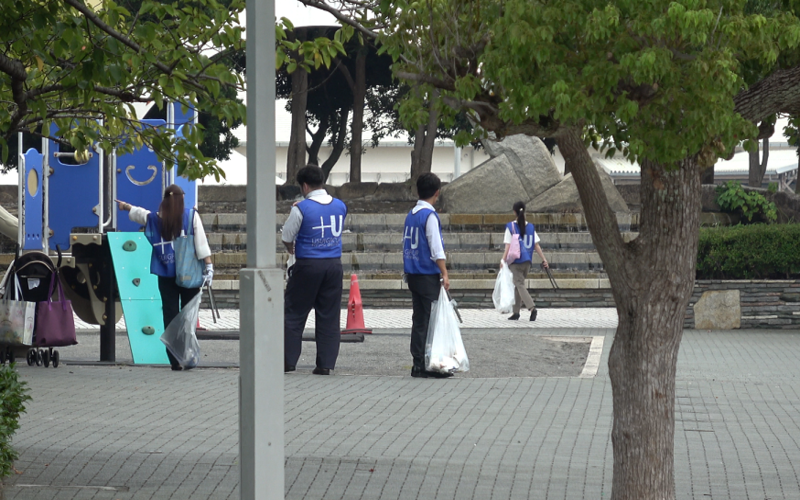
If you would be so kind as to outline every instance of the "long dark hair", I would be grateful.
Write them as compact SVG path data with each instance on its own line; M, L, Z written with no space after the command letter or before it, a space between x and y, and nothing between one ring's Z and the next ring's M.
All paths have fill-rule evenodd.
M165 189L164 197L160 205L159 211L162 223L161 234L162 238L166 241L171 241L178 237L183 229L184 197L184 192L179 186L172 184Z
M517 215L517 221L519 228L520 237L524 237L526 228L525 211L525 203L521 201L517 201L513 206L513 210Z

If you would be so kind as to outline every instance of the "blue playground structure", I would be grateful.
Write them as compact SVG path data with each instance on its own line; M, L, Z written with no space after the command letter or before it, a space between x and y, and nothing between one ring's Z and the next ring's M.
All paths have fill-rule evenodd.
M197 205L197 184L176 174L177 168L168 168L146 147L124 155L103 151L94 145L88 153L88 158L76 157L76 153L63 150L57 141L42 139L41 151L31 148L23 154L21 133L19 139L19 209L17 241L22 255L35 252L55 262L57 253L63 254L59 271L65 293L78 317L87 323L101 325L100 361L115 361L114 326L124 313L133 360L138 364L169 364L160 336L164 330L160 297L156 279L149 271L151 247L138 224L131 222L126 215L119 217L115 198L154 210L159 206L165 188L172 183L178 184L186 192L185 203L189 206ZM166 120L142 120L144 126L169 127L180 135L198 119L193 109L182 109L179 103L169 103ZM58 130L51 135L58 137Z

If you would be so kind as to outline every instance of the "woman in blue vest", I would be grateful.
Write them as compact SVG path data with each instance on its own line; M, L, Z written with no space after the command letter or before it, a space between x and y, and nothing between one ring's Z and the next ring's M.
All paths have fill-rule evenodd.
M550 267L538 243L540 240L532 223L527 223L525 219L525 205L521 200L513 204L513 210L517 218L516 221L509 222L506 226L504 238L505 248L502 261L507 262L513 277L513 282L515 289L515 301L512 315L508 320L518 320L520 316L520 311L523 304L531 311L530 321L536 321L537 311L534 302L525 285L525 281L531 267L533 251L535 250L542 260L542 267ZM509 263L507 259L513 234L519 234L520 257Z
M117 200L120 210L129 211L130 220L145 226L145 235L153 246L151 261L151 274L158 275L158 284L162 302L164 327L166 328L184 306L199 292L201 288L184 288L177 285L176 280L175 257L172 241L182 234L187 234L191 223L195 244L195 252L198 259L205 261L204 284L210 284L213 277L213 266L211 260L211 253L201 219L195 210L184 207L184 191L178 186L173 184L166 189L157 213ZM172 369L178 371L183 368L167 349L167 353Z

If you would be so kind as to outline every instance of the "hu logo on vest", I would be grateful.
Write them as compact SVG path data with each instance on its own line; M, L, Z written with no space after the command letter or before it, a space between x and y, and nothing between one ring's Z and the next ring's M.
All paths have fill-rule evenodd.
M332 236L337 238L341 235L343 227L343 216L339 215L338 218L338 230L336 224L336 215L331 215L330 217L331 223L330 227L324 224L324 216L320 216L320 226L311 227L314 229L321 229L321 238L325 238L325 229L330 229Z
M532 234L530 235L525 235L523 244L527 249L531 249L533 248L533 244L534 238Z
M404 240L410 240L410 249L417 249L419 245L419 227L415 228L406 226L404 232Z
M338 228L337 225L337 215L331 215L330 218L331 223L329 226L324 224L324 216L320 216L320 226L311 227L315 230L320 229L321 231L320 238L312 238L311 243L313 247L329 247L338 246L340 237L343 229L343 221L344 217L341 215L338 216ZM326 238L325 233L325 229L330 229L331 236Z
M418 261L420 257L419 254L419 228L406 226L404 229L404 258ZM405 240L408 240L408 246L405 245Z

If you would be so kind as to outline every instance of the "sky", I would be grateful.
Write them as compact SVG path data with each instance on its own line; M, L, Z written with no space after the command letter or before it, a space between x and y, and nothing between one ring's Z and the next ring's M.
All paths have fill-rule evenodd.
M296 26L338 24L333 16L327 13L317 9L305 6L296 0L275 0L275 9L277 18L286 17Z

